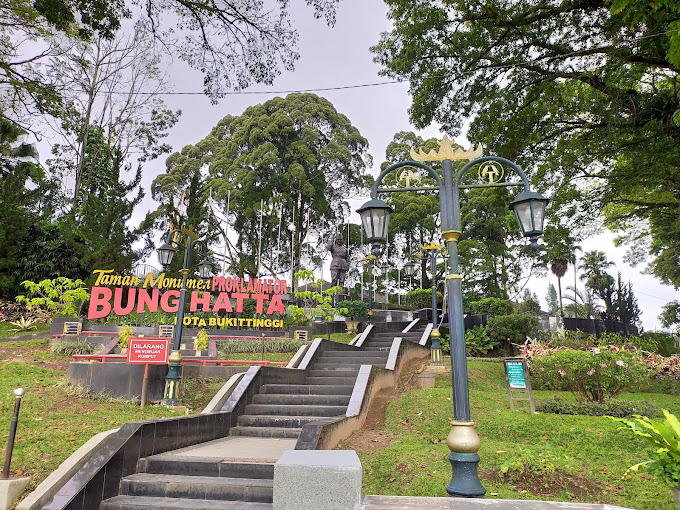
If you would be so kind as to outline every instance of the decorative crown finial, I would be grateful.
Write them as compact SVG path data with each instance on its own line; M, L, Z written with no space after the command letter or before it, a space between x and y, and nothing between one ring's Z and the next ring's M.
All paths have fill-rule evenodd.
M454 151L452 147L452 142L445 134L440 143L440 147L438 152L431 150L426 154L421 147L417 153L412 147L410 151L411 158L415 161L423 162L430 161L442 161L446 159L453 160L472 160L482 155L482 148L479 144L476 149L472 149L465 151L459 148Z

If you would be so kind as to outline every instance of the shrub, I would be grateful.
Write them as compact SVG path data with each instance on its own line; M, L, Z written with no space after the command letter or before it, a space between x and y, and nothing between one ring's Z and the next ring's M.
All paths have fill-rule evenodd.
M345 316L350 318L350 320L354 320L357 318L366 316L367 312L367 306L365 302L360 300L354 300L352 301L343 301L338 303L337 306L340 313Z
M122 348L127 348L128 346L129 340L134 334L132 327L129 325L124 325L120 327L118 334L119 339L117 343L117 347Z
M61 341L54 344L50 347L50 351L55 354L71 356L75 354L90 354L94 353L94 346L84 341L71 342L67 341Z
M478 356L486 353L490 351L500 343L497 340L490 337L488 333L488 326L476 326L467 330L465 334L466 350L467 356Z
M476 314L496 316L505 315L509 315L513 313L513 305L510 300L498 298L490 297L476 301L470 302L469 306L472 313Z
M643 381L647 375L646 365L638 355L628 351L615 348L601 350L596 347L593 351L563 350L550 355L535 357L531 363L531 372L535 377L537 381L536 387L555 390L567 390L572 392L576 398L582 401L593 401L601 403L607 399L614 398L627 387Z
M536 333L538 325L538 318L532 315L520 314L510 314L490 317L487 325L489 337L500 343L507 341L516 344L524 344L528 337L533 337Z
M657 353L662 356L670 356L676 352L675 343L675 339L672 334L664 332L645 332L640 335L640 338L648 341L655 348L651 349L646 349Z
M83 281L78 279L74 280L64 277L58 277L54 279L46 279L36 283L26 280L20 284L28 290L30 297L20 295L15 299L21 303L25 303L29 309L36 307L42 310L51 316L62 317L78 317L80 313L83 303L89 299L90 295Z
M680 487L680 422L676 416L663 409L665 421L652 420L646 417L638 416L631 420L619 418L612 418L627 425L635 435L644 437L653 445L655 451L651 460L631 466L627 471L637 471L641 466L655 475L669 486L675 488Z
M627 417L635 415L640 415L654 417L660 415L660 409L656 406L648 402L636 402L620 399L611 399L603 403L593 402L574 402L566 400L559 396L555 396L542 403L537 403L536 408L539 412L558 414L577 415L600 416Z
M253 354L260 353L262 348L262 342L250 340L228 340L230 341L219 342L217 346L218 358L223 359L228 358L229 354L240 353L251 353ZM289 339L291 340L265 340L265 352L273 353L290 352L295 352L306 342L299 340Z
M199 331L196 337L196 350L208 350L208 343L209 341L207 329L203 328L199 330Z
M426 308L431 308L432 304L432 289L415 289L410 291L405 294L404 299L405 304L417 309ZM443 299L442 293L437 291L436 296L438 307L442 303Z

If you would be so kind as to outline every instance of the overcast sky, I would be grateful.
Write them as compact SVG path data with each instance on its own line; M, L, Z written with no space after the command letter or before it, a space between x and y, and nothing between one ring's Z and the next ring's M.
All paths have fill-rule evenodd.
M294 23L300 34L299 50L301 55L294 72L281 75L272 87L256 86L242 94L229 95L214 106L201 94L187 96L175 95L166 97L166 103L169 108L182 110L182 115L167 140L176 152L188 144L194 144L203 139L224 115L240 115L249 106L263 102L278 95L285 96L284 92L389 82L389 78L378 76L379 67L373 62L369 47L377 43L381 32L389 28L386 5L379 0L343 0L339 6L337 22L334 28L327 27L323 21L313 19L313 11L300 0L293 2ZM344 113L370 143L369 151L373 157L373 174L377 176L387 145L398 131L415 131L408 118L408 109L411 103L406 82L376 86L314 92L329 100L339 112ZM609 259L617 263L612 272L621 271L626 279L633 282L635 295L643 312L641 317L645 330L660 328L657 316L665 303L680 296L672 287L660 285L657 280L623 264L624 249L615 248L612 243L613 235L607 233L581 243L585 251L596 249L606 252ZM171 81L176 92L202 92L202 76L181 62L173 62L171 69ZM145 164L143 185L147 191L155 176L164 171L164 158ZM550 272L547 278L533 278L530 287L544 304L549 281L557 285L556 279ZM135 216L141 219L146 211L155 207L148 192L147 197ZM441 137L438 126L434 125L418 133L424 137ZM563 288L574 283L573 266L563 280ZM360 198L351 202L354 207L360 205L364 200ZM470 145L462 138L457 140L466 148ZM148 261L157 266L155 255ZM359 223L356 214L351 221Z

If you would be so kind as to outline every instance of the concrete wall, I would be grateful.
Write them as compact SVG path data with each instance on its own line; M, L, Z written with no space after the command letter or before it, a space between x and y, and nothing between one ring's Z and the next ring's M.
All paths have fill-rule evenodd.
M98 362L72 362L69 364L68 379L69 383L89 390L96 393L104 393L111 396L129 399L140 397L144 372L144 365L113 362L102 363ZM168 369L168 365L149 365L147 399L151 401L158 401L162 399L163 395L165 377Z

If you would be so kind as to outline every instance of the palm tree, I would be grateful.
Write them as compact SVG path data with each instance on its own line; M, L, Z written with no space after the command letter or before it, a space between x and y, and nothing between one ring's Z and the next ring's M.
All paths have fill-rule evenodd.
M608 267L615 266L614 262L608 261L605 253L597 250L585 252L580 262L579 267L582 271L581 275L586 281L586 286L590 288L597 296L604 300L608 310L611 308L611 299L606 292L614 284L614 278L605 271Z
M569 263L574 263L575 259L575 251L580 248L575 243L574 239L567 228L561 225L545 227L544 239L546 243L542 257L545 264L550 267L551 272L558 278L558 288L560 311L560 315L564 317L561 283L561 279L565 274Z
M600 308L595 301L595 297L593 293L590 289L586 288L583 292L578 290L572 286L567 286L567 290L574 292L574 296L569 295L565 295L565 298L573 302L572 306L575 312L575 317L579 312L585 318L592 318L602 310Z

